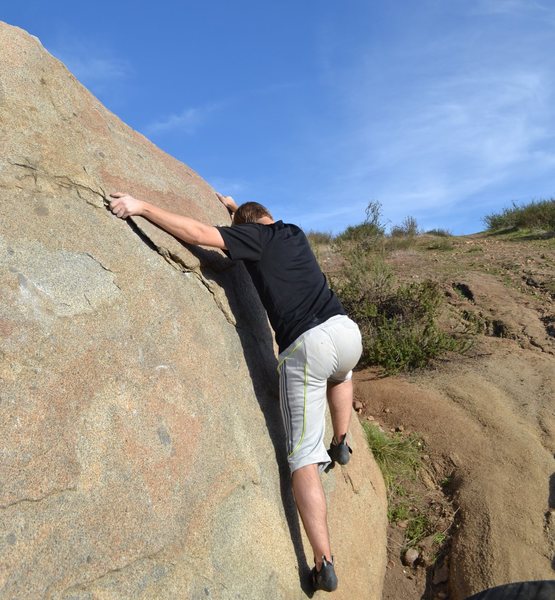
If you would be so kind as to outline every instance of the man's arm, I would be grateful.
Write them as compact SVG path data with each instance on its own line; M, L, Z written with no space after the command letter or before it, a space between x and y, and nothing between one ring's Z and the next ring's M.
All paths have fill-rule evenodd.
M220 233L216 227L204 224L194 219L173 213L149 203L135 198L125 193L111 193L110 210L118 217L124 219L130 216L142 216L186 243L226 249L224 241Z
M227 208L230 213L232 218L239 207L231 196L224 196L216 192L216 194L221 203Z

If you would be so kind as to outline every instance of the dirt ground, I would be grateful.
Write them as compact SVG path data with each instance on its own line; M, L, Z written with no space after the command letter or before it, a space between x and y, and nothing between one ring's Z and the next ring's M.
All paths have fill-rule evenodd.
M419 556L413 567L403 565L403 530L398 526L390 527L388 564L383 600L446 599L461 600L484 589L509 582L554 578L555 519L555 239L546 236L512 239L482 235L453 238L419 238L417 244L390 252L388 259L399 281L433 279L439 283L447 298L442 322L453 329L471 323L477 331L473 348L465 355L447 356L426 370L385 378L372 368L355 373L356 400L362 403L359 419L377 421L384 429L418 433L425 443L425 475L414 492L444 513L448 529L443 545L430 556L429 539L418 545Z

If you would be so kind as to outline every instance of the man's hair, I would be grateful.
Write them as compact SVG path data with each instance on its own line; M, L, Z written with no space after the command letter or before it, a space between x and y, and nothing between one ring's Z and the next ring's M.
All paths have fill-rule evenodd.
M233 221L234 224L254 223L264 217L268 217L273 220L271 213L262 205L256 202L248 202L241 205L234 214Z

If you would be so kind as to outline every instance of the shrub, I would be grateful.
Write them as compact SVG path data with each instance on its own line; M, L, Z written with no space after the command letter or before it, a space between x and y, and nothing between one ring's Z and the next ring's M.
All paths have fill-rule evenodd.
M425 367L435 358L448 351L462 350L462 346L458 339L440 329L436 322L443 298L437 284L431 280L402 286L390 295L380 307L379 313L374 320L372 330L369 334L366 348L365 359L370 364L379 364L389 373Z
M555 200L551 199L550 200L534 201L526 205L519 206L514 202L511 208L504 208L501 212L488 215L483 219L489 231L497 231L507 229L540 229L548 231L555 231Z
M336 241L340 245L347 243L357 243L365 247L370 247L375 245L377 241L384 237L384 227L381 221L381 203L374 201L370 201L366 209L366 216L364 222L358 225L348 227L340 234L336 237Z
M382 366L387 374L423 367L439 355L447 351L464 351L469 344L441 330L436 323L444 299L438 285L430 281L402 285L395 289L392 269L385 262L384 228L380 220L381 205L373 201L367 207L367 218L362 225L349 228L335 240L335 248L341 254L344 263L341 275L330 281L349 315L360 327L363 340L363 351L360 366L377 365ZM405 221L405 232L417 231L416 221L408 217Z
M357 271L350 274L351 268L347 269L349 276L336 290L347 312L359 325L363 339L363 353L360 362L361 366L379 365L389 374L424 367L435 358L448 351L466 351L465 342L441 330L436 322L443 300L443 296L437 284L431 281L407 284L393 290L393 275L391 270L380 257L375 257L364 271L355 265L350 266Z
M431 235L441 237L451 237L452 233L448 230L439 228L440 229L435 228L437 229L432 229L425 232L427 235Z
M392 227L390 233L391 237L414 237L418 235L419 231L418 225L416 220L414 217L408 216L403 221L402 225L396 225Z
M331 232L326 232L310 230L306 234L311 244L331 244L335 238Z
M451 239L447 237L439 237L439 239L436 239L429 242L426 247L429 250L437 250L444 251L453 250L455 247Z

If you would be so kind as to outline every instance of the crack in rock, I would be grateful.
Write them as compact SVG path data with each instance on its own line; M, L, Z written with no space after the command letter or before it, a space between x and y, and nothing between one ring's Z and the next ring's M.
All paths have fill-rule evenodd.
M67 492L73 492L77 491L77 487L73 486L73 487L55 490L41 497L37 498L22 498L7 504L0 505L0 509L4 510L23 503L38 503L48 499L54 496L63 494Z
M149 247L157 252L170 264L179 271L192 274L210 293L216 305L223 315L228 323L235 327L237 323L231 311L227 305L219 296L218 292L219 288L214 286L211 281L204 277L199 268L190 266L179 256L166 248L155 243L139 226L134 220L130 217L127 221L133 230ZM109 207L110 198L99 184L97 189L77 181L66 175L59 175L47 173L31 163L9 161L11 165L32 170L35 186L39 175L54 182L61 187L67 189L75 189L79 197L96 208ZM80 195L78 190L85 190L99 196L103 202L102 206ZM114 273L106 267L91 254L85 253L105 270Z
M84 183L77 181L66 175L61 175L51 174L38 168L34 164L12 161L8 161L11 165L22 168L31 170L35 185L37 185L39 176L54 182L59 186L65 189L75 189L79 197L83 199L89 204L98 208L102 208L108 206L110 201L106 193L101 186L97 184L99 189L96 189ZM103 201L101 205L81 196L78 190L85 190L95 195L100 197ZM85 173L89 174L84 167Z
M138 557L118 567L110 569L91 579L74 583L60 592L60 596L63 596L68 593L81 591L85 591L92 586L113 575L119 574L129 569L142 562L150 561L154 561L167 550L164 546L161 549L154 552L153 553ZM177 563L164 558L162 563L170 567L175 567Z
M351 477L348 472L344 469L342 468L343 475L344 479L345 482L350 485L352 489L355 494L358 494L360 490L355 486L353 481Z
M220 288L212 283L209 279L205 278L198 266L193 266L189 264L180 256L169 249L154 242L140 227L131 217L128 222L135 233L153 250L162 256L172 267L181 272L192 274L208 291L211 295L217 307L221 311L227 322L236 328L237 324L233 314L228 306L219 296L218 292Z
M110 273L115 274L114 271L107 267L98 259L95 256L88 252L84 252L85 255L89 257L97 263L101 268Z

